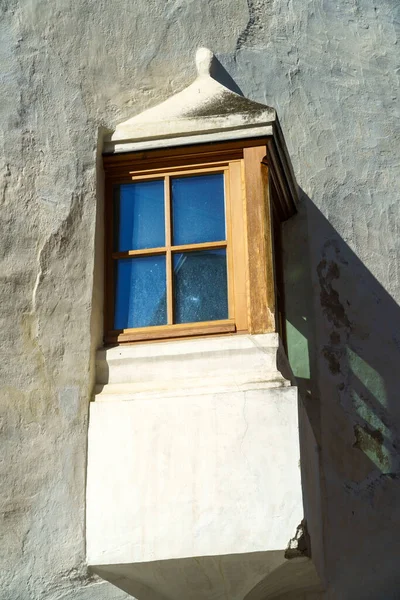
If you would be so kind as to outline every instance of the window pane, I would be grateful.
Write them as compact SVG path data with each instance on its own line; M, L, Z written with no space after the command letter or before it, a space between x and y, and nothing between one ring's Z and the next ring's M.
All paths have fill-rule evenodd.
M115 270L115 303L114 328L119 329L167 324L166 297L166 259L164 255L159 256L149 256L137 258L117 260Z
M174 323L185 323L218 320L228 318L226 249L199 251L175 254L173 258L175 303L174 310Z
M175 245L225 240L224 182L224 177L222 173L197 176L172 178L171 183L173 226L173 241Z
M138 249L160 247L165 245L164 189L164 180L155 180L121 185L116 188L114 203L115 210L114 215L114 251L124 251Z

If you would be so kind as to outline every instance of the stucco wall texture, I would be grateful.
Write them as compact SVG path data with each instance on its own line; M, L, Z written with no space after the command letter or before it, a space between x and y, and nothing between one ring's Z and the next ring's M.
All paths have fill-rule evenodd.
M93 350L99 338L96 309L92 311L96 210L101 194L97 164L100 132L179 91L195 77L194 56L197 46L211 47L246 96L277 108L302 193L299 214L286 224L284 233L289 351L317 442L320 479L323 545L316 540L313 552L326 577L326 599L387 600L399 598L400 518L400 412L398 377L400 354L398 189L400 157L399 50L400 4L395 0L98 0L1 0L0 5L0 82L1 361L1 542L0 597L4 600L115 600L127 597L116 588L88 575L85 565L84 523L87 414L93 376ZM308 480L307 464L303 464L306 516L311 521L319 511L312 504L318 485Z

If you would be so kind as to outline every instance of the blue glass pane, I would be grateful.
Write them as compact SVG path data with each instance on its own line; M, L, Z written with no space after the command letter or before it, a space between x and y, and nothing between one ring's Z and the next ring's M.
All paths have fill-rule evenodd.
M218 249L174 254L173 258L174 280L174 323L185 323L224 319L228 318L226 249Z
M117 260L115 270L115 301L114 328L119 329L141 327L167 324L166 299L166 259L164 255L158 256L149 256L137 258Z
M121 185L115 188L114 209L114 251L124 251L138 249L160 247L165 245L164 187L164 186L163 180L155 180Z
M224 180L222 173L197 176L171 178L173 229L173 244L175 245L225 240Z

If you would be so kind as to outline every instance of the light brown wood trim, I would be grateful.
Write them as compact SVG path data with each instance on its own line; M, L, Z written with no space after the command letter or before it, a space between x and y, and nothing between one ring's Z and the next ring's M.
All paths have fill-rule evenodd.
M232 230L231 207L231 194L230 185L229 168L227 168L224 173L224 201L225 223L226 237L227 241L226 246L226 258L227 280L228 310L228 316L233 319L235 315L234 298L234 284L233 280L234 274L233 256L232 247Z
M229 191L230 201L229 205L231 229L231 237L230 252L232 259L232 270L231 277L233 285L233 301L235 321L237 330L247 330L248 326L247 295L248 269L246 258L247 254L245 219L244 192L244 181L242 175L242 170L243 166L242 161L231 163L229 171Z
M120 259L138 256L145 256L154 255L165 254L167 250L166 247L158 247L156 248L150 248L135 250L124 251L118 252L112 252L112 259Z
M198 174L214 172L223 172L224 168L228 163L224 161L220 163L218 162L207 163L199 165L189 165L184 168L180 167L174 167L155 169L140 171L135 170L130 172L132 181L151 179L158 179L166 173L171 176L192 176Z
M204 250L211 250L215 248L225 248L227 245L227 241L218 241L216 242L207 242L195 244L191 244L172 246L172 252L187 252L199 250L199 251Z
M267 138L258 138L254 139L246 139L228 142L208 143L192 146L183 146L167 149L149 150L129 153L109 154L103 154L103 163L106 171L112 170L121 167L131 169L150 169L153 165L157 168L164 166L166 167L179 165L182 166L203 162L210 162L214 160L232 160L243 158L243 148L248 147L253 147L261 145L265 146Z
M233 333L236 331L235 322L229 319L225 320L204 322L185 324L181 324L158 326L133 329L127 329L120 331L110 331L105 337L106 343L120 343L162 339L178 337L187 337L203 335L207 335L221 333Z
M164 178L164 174L162 173L153 173L151 174L146 174L135 176L130 175L130 181L134 183L142 181L151 180L155 180L153 181L159 180L163 180Z
M121 259L140 256L144 256L166 254L170 251L173 253L178 252L186 252L206 250L211 250L215 248L223 248L227 247L227 241L220 241L216 242L206 242L202 243L171 246L133 250L117 252L112 252L112 259Z
M268 188L268 171L262 172L262 161L266 153L266 146L244 148L246 207L247 223L248 265L249 316L250 320L249 327L251 333L261 333L275 331L274 304L275 297L272 258L272 238L271 215Z
M166 258L166 274L167 318L167 322L169 325L173 324L174 311L173 298L173 279L172 256L171 250L172 238L172 220L171 197L171 184L169 175L165 175L165 241L167 249Z

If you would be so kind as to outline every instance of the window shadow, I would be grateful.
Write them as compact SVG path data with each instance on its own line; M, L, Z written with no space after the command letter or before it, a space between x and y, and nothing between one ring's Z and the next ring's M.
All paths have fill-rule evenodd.
M224 66L215 55L213 63L212 77L216 80L222 85L241 96L244 95L241 89L236 82L229 73L231 65ZM225 62L229 57L224 56Z
M329 586L342 598L359 598L365 600L399 598L400 518L400 409L399 386L400 358L400 307L365 266L306 194L301 190L298 215L286 222L283 231L283 246L288 352L290 362L300 390L300 430L305 512L311 531L318 532L313 551L323 555L325 578ZM318 455L320 506L316 508L316 482L311 480L308 462L311 452L302 410L313 432Z

